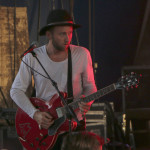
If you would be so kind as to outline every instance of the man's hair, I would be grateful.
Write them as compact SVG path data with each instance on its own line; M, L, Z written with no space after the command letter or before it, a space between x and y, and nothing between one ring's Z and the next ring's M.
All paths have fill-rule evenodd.
M104 141L102 140L104 139L102 139L97 135L91 132L87 132L88 131L84 132L72 132L72 133L67 135L64 137L61 150L100 150L100 145L101 147Z
M46 31L52 32L50 33L53 33L53 31L55 27L56 26L50 28Z

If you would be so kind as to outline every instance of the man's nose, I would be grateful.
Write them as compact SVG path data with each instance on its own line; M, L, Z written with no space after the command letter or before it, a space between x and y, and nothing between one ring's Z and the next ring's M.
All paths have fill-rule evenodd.
M68 34L66 34L66 36L65 40L68 42L70 38L70 35Z

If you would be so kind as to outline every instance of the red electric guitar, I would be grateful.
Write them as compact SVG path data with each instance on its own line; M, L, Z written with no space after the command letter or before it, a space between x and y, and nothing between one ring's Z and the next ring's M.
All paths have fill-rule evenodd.
M65 109L66 110L62 103L60 98L59 98L56 93L49 102L44 102L46 101L36 98L30 98L31 101L33 105L41 111L44 111L49 113L53 116L54 120L55 120L53 125L48 129L40 129L39 126L36 121L30 118L23 110L19 108L17 111L16 116L16 128L19 139L23 146L28 150L46 150L51 149L54 145L56 141L59 134L69 131L69 122L66 118L66 113ZM70 105L74 111L78 108L78 102L84 101L85 102L89 102L93 100L97 99L117 89L127 88L135 86L137 86L139 82L138 76L134 73L129 74L131 75L127 75L123 77L117 82L97 91L97 92L90 95L86 97L79 99L69 104L69 107ZM76 122L72 121L72 130L76 129L77 124ZM64 98L67 98L67 94L63 92Z

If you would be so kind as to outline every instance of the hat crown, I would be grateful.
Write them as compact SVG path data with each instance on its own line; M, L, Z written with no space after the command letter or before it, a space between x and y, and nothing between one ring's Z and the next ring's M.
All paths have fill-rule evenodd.
M71 21L73 21L71 16L66 10L60 9L55 10L51 11L47 19L47 24L58 22Z
M49 14L47 20L47 25L42 28L39 33L41 35L45 35L46 31L50 29L51 27L58 26L72 26L74 30L75 29L81 27L81 25L77 24L74 23L72 18L71 16L66 10L62 9L55 9L57 10L52 10Z

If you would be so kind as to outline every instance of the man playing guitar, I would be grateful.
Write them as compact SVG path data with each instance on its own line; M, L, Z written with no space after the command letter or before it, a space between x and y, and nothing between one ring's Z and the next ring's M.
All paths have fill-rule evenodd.
M84 95L86 96L91 94L97 91L94 78L91 57L89 52L86 48L79 46L71 45L72 35L74 29L75 29L81 26L77 24L74 24L70 15L67 11L60 9L51 11L47 19L47 25L43 27L40 31L39 35L45 35L48 40L47 44L37 48L33 50L45 69L51 77L57 84L60 91L67 92L68 55L68 48L71 52L72 62L72 80L73 94L74 100ZM20 108L29 116L34 120L35 120L40 127L44 129L48 129L54 122L53 116L49 113L41 111L32 104L30 100L25 93L27 89L31 83L32 77L33 76L35 84L36 93L36 97L41 99L47 102L50 102L53 95L57 94L57 92L52 84L48 79L47 76L37 61L32 55L33 54L29 53L23 57L23 61L21 63L20 68L16 77L12 85L11 92L10 90L11 97ZM79 109L75 111L77 116L78 120L82 120L84 115L90 108L92 102L86 103L82 101L79 105ZM56 149L55 145L53 149Z

